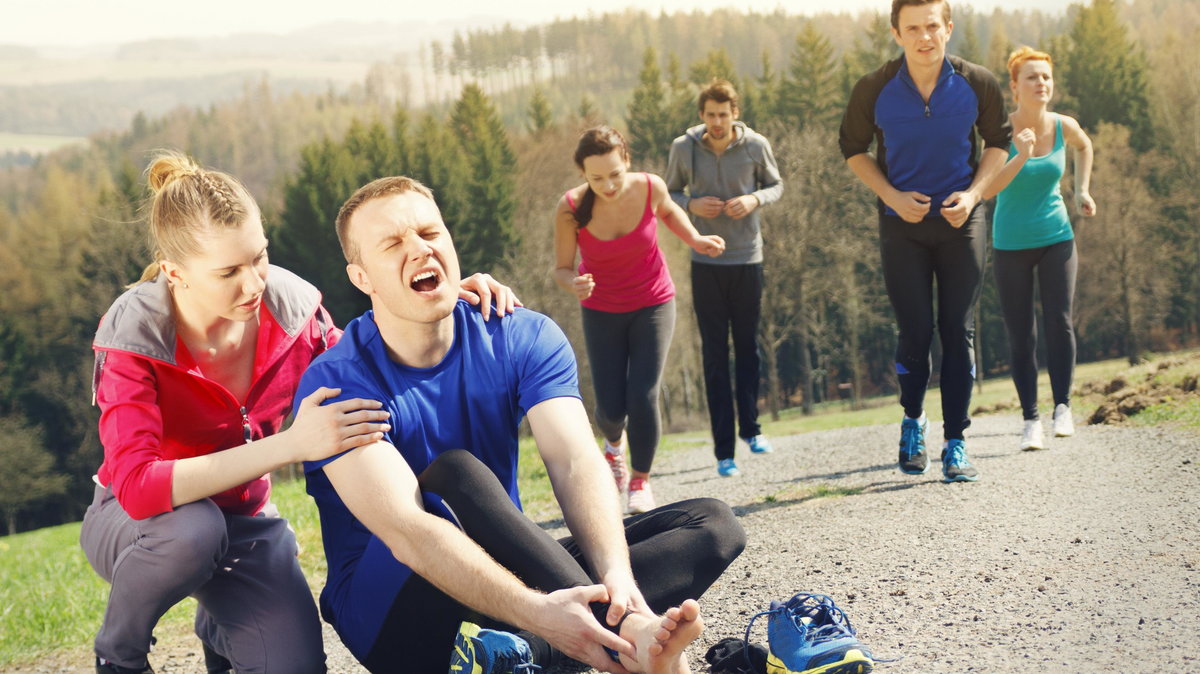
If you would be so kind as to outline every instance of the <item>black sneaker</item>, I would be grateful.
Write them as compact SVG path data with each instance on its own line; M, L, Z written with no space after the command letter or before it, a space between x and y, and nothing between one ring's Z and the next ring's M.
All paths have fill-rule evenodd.
M148 663L142 668L130 668L118 666L97 656L95 666L96 674L154 674L154 671Z
M902 422L902 429L899 447L899 468L901 472L908 474L922 474L927 471L929 463L928 455L925 449L925 436L928 426L928 419L923 413L919 419L905 417Z
M978 481L979 471L969 462L966 453L964 440L959 439L947 440L942 451L942 468L945 482Z
M232 674L233 670L231 662L226 658L218 653L206 644L202 642L205 665L207 674Z

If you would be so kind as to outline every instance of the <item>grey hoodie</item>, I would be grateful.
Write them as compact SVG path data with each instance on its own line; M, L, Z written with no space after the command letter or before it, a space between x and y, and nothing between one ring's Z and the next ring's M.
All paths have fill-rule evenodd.
M758 199L760 207L744 218L736 220L722 214L714 218L703 218L688 212L697 230L704 235L719 235L725 240L726 250L720 257L712 258L692 252L693 262L723 265L762 263L761 208L780 199L783 186L769 141L738 120L732 128L735 138L720 157L703 143L705 125L701 124L690 128L672 142L665 178L666 184L673 200L686 211L690 199L713 195L724 200L747 194L753 195Z

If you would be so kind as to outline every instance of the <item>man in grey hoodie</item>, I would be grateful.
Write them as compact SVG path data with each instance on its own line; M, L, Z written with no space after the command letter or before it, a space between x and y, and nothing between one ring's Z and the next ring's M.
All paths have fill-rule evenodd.
M689 213L698 232L719 235L726 241L726 251L716 258L692 256L693 304L701 337L706 393L719 475L729 477L741 474L734 460L734 398L729 371L729 335L732 330L735 360L738 434L755 454L772 451L759 426L757 404L760 370L757 339L763 281L760 207L779 200L784 189L769 141L738 120L738 94L727 80L714 79L699 95L698 104L702 124L690 128L672 143L665 179L672 198Z

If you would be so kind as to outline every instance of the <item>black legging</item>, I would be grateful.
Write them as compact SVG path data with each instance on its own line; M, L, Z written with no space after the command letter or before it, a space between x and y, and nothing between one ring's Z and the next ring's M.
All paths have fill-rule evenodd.
M602 434L612 443L618 442L623 431L627 432L631 464L634 471L649 473L661 436L661 424L659 403L661 382L676 320L675 300L671 299L664 303L622 313L608 312L582 307L582 324L596 399L595 421Z
M469 452L457 450L441 454L418 478L422 491L438 495L453 512L465 534L530 587L545 592L598 583L572 537L555 540L515 507L493 473ZM745 532L726 503L705 497L668 505L624 520L633 573L650 608L658 614L690 598L698 598L745 548ZM371 672L444 672L460 622L466 619L489 628L516 632L530 642L536 664L553 664L563 658L541 638L469 610L414 573L398 593L377 640L363 663ZM592 607L599 623L606 625L607 604L596 604Z
M1035 272L1042 306L1047 353L1047 364L1054 404L1069 404L1076 345L1072 319L1072 307L1077 267L1077 258L1073 239L1043 247L1021 250L995 250L995 276L1010 345L1012 378L1018 394L1024 418L1028 420L1038 419L1037 400L1037 331L1034 302L1034 282Z
M937 279L937 328L942 347L940 386L942 397L943 429L945 439L962 439L964 430L970 425L969 408L974 377L974 307L979 295L984 264L986 227L984 209L977 206L962 227L956 229L940 216L909 224L896 216L881 215L879 226L882 264L887 292L895 313L899 332L895 363L901 394L901 403L908 417L918 417L924 409L924 398L931 371L931 349L934 327L932 286Z

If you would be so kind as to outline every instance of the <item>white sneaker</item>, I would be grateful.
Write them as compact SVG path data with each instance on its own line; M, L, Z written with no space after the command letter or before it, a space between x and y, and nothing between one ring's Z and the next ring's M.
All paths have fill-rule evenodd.
M1066 437L1071 436L1075 433L1073 419L1070 407L1065 404L1057 404L1053 414L1053 431L1055 437Z
M631 514L639 514L647 512L656 508L656 503L649 482L645 479L636 478L631 481L629 486L628 511Z
M1020 445L1020 450L1039 450L1045 448L1042 425L1040 419L1025 420L1023 435Z

